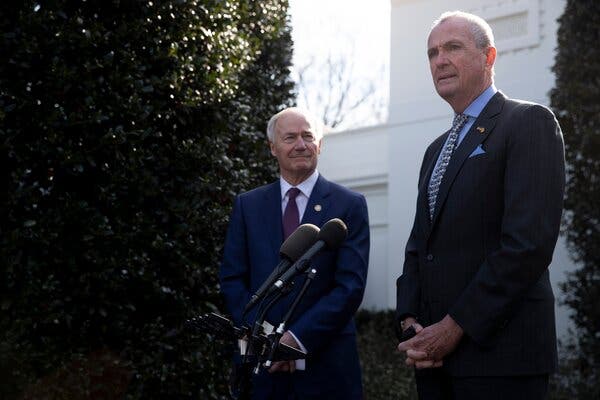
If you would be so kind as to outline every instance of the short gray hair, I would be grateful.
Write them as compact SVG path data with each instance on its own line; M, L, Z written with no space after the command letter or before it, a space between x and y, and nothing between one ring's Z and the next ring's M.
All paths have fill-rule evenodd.
M290 107L282 110L277 113L270 118L268 122L266 131L269 142L274 142L275 131L275 127L278 120L281 116L288 112L296 112L304 116L309 123L315 137L316 141L322 139L324 130L323 123L317 118L307 110L297 107Z
M482 18L473 14L461 11L448 11L440 15L433 23L430 32L440 24L450 18L457 18L465 20L469 23L472 34L477 48L482 49L489 47L495 47L494 37L493 32L489 24Z

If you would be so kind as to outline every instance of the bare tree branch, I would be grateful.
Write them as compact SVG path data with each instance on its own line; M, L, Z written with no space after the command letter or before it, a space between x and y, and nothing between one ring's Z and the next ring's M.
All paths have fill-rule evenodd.
M296 81L296 88L301 104L321 116L325 124L331 128L337 128L341 126L348 128L354 128L365 124L382 123L385 107L385 96L379 92L374 79L357 78L354 72L353 55L335 56L331 53L320 62L313 57L295 69ZM383 72L383 66L379 69Z

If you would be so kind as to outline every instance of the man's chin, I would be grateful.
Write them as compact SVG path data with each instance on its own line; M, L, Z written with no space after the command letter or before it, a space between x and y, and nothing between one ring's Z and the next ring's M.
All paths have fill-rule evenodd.
M445 99L452 96L456 90L454 86L455 85L451 85L442 83L443 84L439 84L436 86L436 90L439 96Z
M293 170L295 174L300 175L308 175L313 172L315 168L312 164L306 163L304 164L298 164L294 165Z
M311 168L313 167L312 163L308 160L302 159L296 159L293 163L294 170L295 169L302 170L306 170Z

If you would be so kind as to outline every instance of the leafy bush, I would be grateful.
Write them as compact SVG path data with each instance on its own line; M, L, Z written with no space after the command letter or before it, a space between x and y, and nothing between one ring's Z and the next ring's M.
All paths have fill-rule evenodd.
M4 62L0 64L0 148L2 192L0 201L0 392L3 398L159 398L178 397L224 398L228 360L206 335L184 330L185 319L220 307L216 273L233 194L273 179L275 167L265 147L263 129L269 116L292 101L292 83L289 78L291 47L286 0L249 1L136 0L35 2L5 0L0 7L0 50Z
M362 369L365 400L381 400L396 399L409 400L416 399L416 388L414 384L414 378L413 369L405 366L403 358L396 348L397 341L394 329L394 310L373 312L375 311L360 310L356 316L356 320L358 335L358 347Z
M600 70L600 51L597 44L600 39L600 3L592 0L577 1L567 0L564 13L559 20L558 49L553 70L556 75L556 85L551 94L551 103L563 129L564 134L567 166L567 187L565 203L564 231L570 251L580 268L569 274L561 288L564 295L563 302L571 308L575 330L563 344L561 364L563 378L556 381L557 391L564 391L567 398L590 399L600 399L600 189L600 81L597 77Z

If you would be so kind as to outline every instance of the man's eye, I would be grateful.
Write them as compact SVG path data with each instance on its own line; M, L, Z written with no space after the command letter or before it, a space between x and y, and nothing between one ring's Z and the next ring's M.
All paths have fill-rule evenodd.
M305 134L304 136L303 134L303 139L306 141L314 141L314 136L311 134Z

